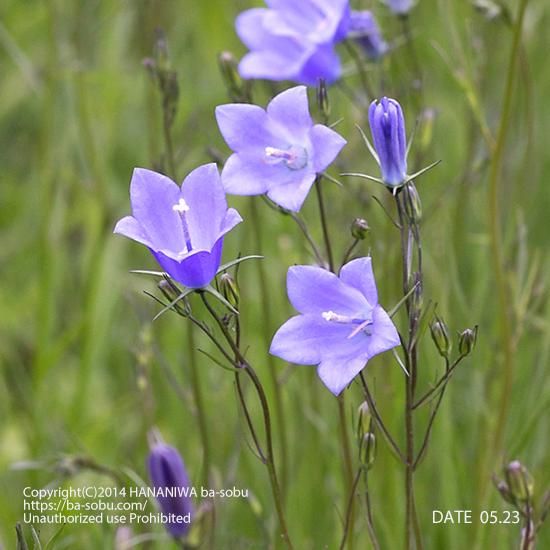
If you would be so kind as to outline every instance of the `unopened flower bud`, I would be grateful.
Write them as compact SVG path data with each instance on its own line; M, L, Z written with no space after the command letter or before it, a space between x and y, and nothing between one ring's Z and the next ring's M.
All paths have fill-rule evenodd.
M437 317L430 326L430 328L432 339L438 351L442 357L448 357L451 350L451 343L447 327L443 320Z
M534 481L529 471L517 460L510 463L505 470L505 474L510 493L515 500L522 501L527 501L533 496Z
M129 550L133 546L132 540L133 536L133 532L131 526L123 525L118 527L115 533L115 537L114 546L115 550Z
M236 282L230 274L225 273L220 276L220 287L222 294L227 301L236 309L238 309L240 297L238 286Z
M371 427L371 423L372 415L368 404L365 400L358 408L357 412L358 416L358 429L360 436L362 436L370 431Z
M404 195L404 203L406 212L408 217L412 220L417 223L421 220L422 216L422 206L420 198L416 188L412 182L405 186L403 191Z
M190 495L183 493L191 487L182 458L176 449L157 440L152 442L151 449L148 460L148 466L150 478L155 489L182 488L182 494L173 497L169 496L158 496L157 500L162 512L171 518L177 518L176 522L171 520L164 525L167 530L174 538L180 538L188 533L194 513L194 509Z
M362 218L355 218L351 225L351 233L353 237L358 240L364 240L370 230L370 228L366 220Z
M322 117L325 122L329 120L331 110L330 105L328 93L328 90L325 79L321 79L317 88L317 101L320 113L321 113Z
M493 483L495 487L505 501L509 503L514 504L514 499L510 492L508 485L505 481L500 479L493 475Z
M460 354L464 356L469 355L474 348L476 343L477 337L477 332L478 328L477 325L472 329L466 329L460 334L459 339L459 350Z
M407 147L404 116L400 104L394 99L383 97L382 99L373 101L369 108L368 116L375 149L378 155L383 182L390 187L401 186L407 179Z
M376 454L376 439L375 435L371 432L367 432L363 437L360 447L360 461L363 466L367 469L371 468L374 462Z
M229 96L234 100L244 100L245 98L244 84L238 72L238 62L232 52L224 51L218 55L218 63L220 72Z

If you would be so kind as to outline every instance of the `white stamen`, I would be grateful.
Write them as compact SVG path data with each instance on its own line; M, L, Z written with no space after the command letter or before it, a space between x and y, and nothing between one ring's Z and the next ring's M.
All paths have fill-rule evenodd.
M180 213L188 212L190 209L188 205L184 199L180 198L178 203L172 206L173 211Z

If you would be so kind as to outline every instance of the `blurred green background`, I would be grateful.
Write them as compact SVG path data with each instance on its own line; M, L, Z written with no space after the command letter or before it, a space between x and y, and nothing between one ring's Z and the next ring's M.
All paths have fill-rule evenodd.
M229 100L216 61L221 50L245 53L232 27L236 13L254 5L253 0L3 0L0 7L0 146L0 547L15 548L15 523L22 520L24 486L111 484L110 470L146 479L147 432L154 424L183 455L192 479L200 485L203 455L190 379L185 321L170 312L151 324L160 307L141 291L155 292L154 282L128 270L156 268L146 249L112 234L115 221L129 212L128 185L133 167L162 168L164 146L159 92L141 60L153 54L156 28L164 29L181 90L173 133L179 178L211 158L209 147L228 155L215 123L214 107ZM456 332L479 324L478 346L452 379L435 426L429 450L416 478L418 514L426 549L517 548L520 528L508 525L432 525L432 509L508 510L489 481L511 459L520 459L535 476L537 501L550 483L548 448L550 389L548 370L550 345L548 228L550 197L548 26L550 19L547 0L530 0L526 15L498 192L507 304L499 304L491 252L488 182L492 159L489 144L498 136L513 34L507 11L491 20L465 0L421 0L411 16L412 38L423 77L421 94L414 92L415 70L400 22L379 2L355 2L355 7L374 8L384 34L396 47L380 66L368 68L372 87L402 101L410 130L421 106L427 107L413 148L414 170L440 158L443 163L417 182L425 213L422 227L425 255L425 303L436 302L456 341ZM291 314L283 286L288 265L313 261L295 223L256 200L262 243L252 220L251 199L229 197L246 220L226 240L224 259L261 252L269 291L269 316L262 301L257 266L245 263L240 270L244 334L250 357L273 399L270 363L280 381L288 447L285 490L290 531L299 549L338 548L345 503L336 399L318 381L314 368L289 366L266 358L267 337ZM215 548L268 548L274 532L274 513L265 470L249 449L231 375L199 354L214 486L249 488L253 499L216 501ZM355 216L367 218L371 231L356 253L372 253L382 304L389 310L400 298L399 235L371 196L375 195L392 208L384 189L360 179L346 178L343 189L326 182L330 227L339 259L350 241L349 226ZM403 546L404 497L402 469L381 442L370 478L375 524L383 549ZM350 141L332 174L345 170L377 173L353 124L366 125L365 110L352 105L340 86L331 90L332 120L343 119L337 130ZM396 436L402 440L403 375L389 353L374 359L367 370L379 405ZM114 548L114 527L66 526L51 548ZM512 391L501 446L493 447L507 353L513 369ZM427 333L422 343L421 382L426 388L441 372L442 364ZM321 242L315 201L310 196L302 213ZM349 423L363 397L355 384L345 393ZM142 548L168 548L171 544L158 526ZM365 523L357 516L356 548L367 548ZM263 105L275 88L257 84L253 93ZM510 322L511 337L505 346L499 328L504 314ZM44 546L57 530L44 525L39 532ZM550 527L541 530L539 548L550 547ZM513 21L518 1L506 2ZM345 84L356 88L359 80L352 73ZM152 530L133 526L136 537ZM419 416L419 432L427 417Z

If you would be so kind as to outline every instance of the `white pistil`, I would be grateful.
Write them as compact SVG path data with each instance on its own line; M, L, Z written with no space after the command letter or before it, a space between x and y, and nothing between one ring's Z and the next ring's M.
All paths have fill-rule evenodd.
M186 217L186 213L189 212L190 208L184 199L180 197L179 202L172 206L173 211L178 213L182 223L182 227L185 244L185 248L184 252L190 252L192 249L191 239L187 222Z
M369 326L373 324L371 319L362 319L338 314L330 310L328 311L322 312L322 318L328 322L334 322L342 324L357 325L348 336L347 338L350 339L362 332L364 332L368 335L370 335L370 331Z
M187 212L189 211L189 207L185 200L182 198L180 198L177 204L173 205L172 209L176 212L181 213Z

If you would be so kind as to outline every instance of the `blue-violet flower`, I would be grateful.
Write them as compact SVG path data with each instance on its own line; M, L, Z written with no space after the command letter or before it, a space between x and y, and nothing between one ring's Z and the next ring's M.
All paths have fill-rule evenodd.
M357 41L357 42L371 59L376 60L383 56L389 50L388 45L382 37L381 31L373 14L369 11L352 11L351 14L349 29L349 37Z
M401 105L395 100L384 97L379 101L373 101L369 108L368 116L375 149L377 153L383 180L386 185L393 187L400 185L406 181L407 175L407 148L404 117Z
M303 85L285 91L274 98L265 110L259 106L247 104L229 104L216 107L216 117L221 132L228 145L234 152L227 161L222 172L222 182L227 193L240 195L255 195L267 193L269 198L287 210L299 211L318 173L323 172L334 160L346 142L338 133L321 124L314 125L308 109L307 90Z
M162 512L168 517L164 527L174 538L180 538L188 533L194 513L194 507L190 495L190 482L182 458L176 449L163 443L155 443L152 447L148 459L148 468L151 481L157 493L157 500ZM174 496L169 495L174 492Z
M242 60L239 66L239 72L244 79L261 78L275 81L290 80L309 85L316 85L321 77L330 83L338 79L341 72L340 60L334 49L336 43L343 40L348 32L350 9L348 0L265 0L269 8L254 8L241 13L236 20L237 34L250 51Z
M139 168L134 170L129 188L133 215L122 218L116 225L114 231L147 246L159 264L173 279L190 288L200 288L209 284L214 277L220 264L224 235L243 220L237 211L227 207L225 195L217 167L213 163L198 167L185 178L181 188L169 178L153 171Z
M330 392L339 395L362 369L370 358L399 345L400 339L394 324L378 302L377 290L370 257L354 259L342 267L339 276L319 267L309 266L294 266L289 269L287 277L287 291L291 304L301 314L288 320L276 333L271 344L270 353L290 362L305 365L318 365L317 373Z

